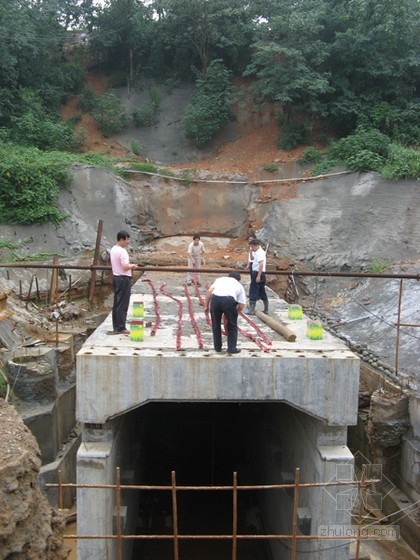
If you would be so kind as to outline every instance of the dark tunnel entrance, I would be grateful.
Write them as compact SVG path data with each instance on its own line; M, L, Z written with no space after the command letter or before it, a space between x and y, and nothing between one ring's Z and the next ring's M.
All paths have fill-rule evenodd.
M142 436L136 469L142 485L171 485L171 471L176 471L176 485L195 486L217 486L232 485L234 472L238 472L238 484L262 484L263 480L254 472L252 456L254 449L252 427L253 422L261 405L236 403L151 403L129 414L133 431L139 428ZM201 491L178 491L178 534L201 535L232 535L233 515L233 491ZM171 491L153 490L140 492L137 509L138 513L137 534L173 534ZM232 556L232 539L207 540L179 540L179 551L181 560L230 560ZM264 534L257 493L252 491L241 491L238 496L238 534ZM132 560L173 560L173 540L135 540ZM243 560L270 560L267 540L238 540L238 556Z

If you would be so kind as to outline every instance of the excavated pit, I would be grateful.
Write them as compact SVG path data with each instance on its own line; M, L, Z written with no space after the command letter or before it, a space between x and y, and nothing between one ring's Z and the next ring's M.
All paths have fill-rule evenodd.
M392 262L415 255L418 244L417 211L410 203L415 195L410 181L393 186L372 176L349 175L344 178L293 185L293 193L280 193L273 198L274 189L250 185L238 187L208 185L199 192L195 185L174 185L166 181L162 192L162 181L141 180L128 186L107 171L90 168L76 170L71 196L66 193L60 194L63 207L71 210L72 217L54 235L46 225L39 228L27 250L33 253L44 248L48 237L56 246L51 250L64 251L70 249L75 252L94 246L97 216L105 217L104 244L109 248L122 221L127 223L138 251L147 265L155 250L146 251L144 232L155 239L157 251L164 255L163 264L186 265L186 246L193 232L199 231L209 247L208 261L212 265L243 266L246 259L246 235L250 229L258 232L280 256L290 256L289 262L302 262L303 265L356 267L385 257ZM411 419L415 439L406 438L406 469L410 471L413 460L418 461L418 420ZM366 234L363 227L354 227L354 223L369 223L373 206L378 213L374 224L381 228L371 230L369 236L373 246L366 245ZM164 344L161 358L168 369L177 366L176 353L168 354ZM28 237L27 229L14 227L10 236L3 225L2 233L14 240ZM257 348L248 348L241 358L263 363ZM127 412L115 411L97 423L104 426ZM343 233L352 229L344 220L349 220L361 237L348 239ZM86 195L99 183L105 196L99 198ZM410 401L410 414L414 417L419 405L414 395ZM277 348L274 354L278 360L289 357L284 348ZM396 215L405 228L404 233L391 224ZM320 420L307 413L309 428ZM220 365L220 374L230 373L232 366ZM393 188L399 189L398 203L402 210L395 211L396 198ZM128 358L117 348L114 355L126 362ZM147 363L147 358L141 351L134 359ZM237 240L237 245L231 245L221 233ZM252 365L252 370L258 380L259 366ZM327 362L336 358L327 352L324 356ZM307 349L301 348L294 353L304 356ZM389 224L387 233L382 235L383 223ZM88 424L95 420L86 420L85 437L89 433ZM210 400L217 400L221 396L217 393L210 396ZM298 410L296 403L292 403L289 410ZM103 396L99 392L95 397L99 403ZM228 216L226 210L234 207L234 212ZM130 407L144 406L132 401ZM241 400L249 396L239 391ZM310 445L314 450L317 446L314 439ZM114 358L104 357L104 364ZM197 214L204 215L205 220L198 219ZM300 457L292 464L301 464ZM265 399L267 394L260 395L258 399ZM350 425L347 417L343 425ZM87 436L86 444L93 444ZM330 190L334 190L334 196L329 196ZM192 402L198 393L190 396ZM381 204L381 197L385 197L385 203ZM345 246L339 242L345 238ZM362 255L359 247L365 247ZM123 449L116 443L115 449Z

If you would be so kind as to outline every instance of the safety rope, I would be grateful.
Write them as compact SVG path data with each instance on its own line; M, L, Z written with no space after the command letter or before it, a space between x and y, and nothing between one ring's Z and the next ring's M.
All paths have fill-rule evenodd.
M181 350L182 328L182 319L183 305L181 301L170 294L165 290L165 284L161 284L160 290L165 296L170 298L178 304L178 325L176 339L176 350L179 351Z
M194 316L192 301L188 291L188 288L186 284L184 284L184 291L187 299L188 307L192 325L194 329L198 343L200 349L202 349L204 346L200 330Z
M143 282L147 282L150 286L153 296L155 313L156 315L156 320L155 324L150 333L152 337L153 336L155 335L160 325L161 317L160 318L159 308L157 300L157 296L155 287L150 279L144 279Z

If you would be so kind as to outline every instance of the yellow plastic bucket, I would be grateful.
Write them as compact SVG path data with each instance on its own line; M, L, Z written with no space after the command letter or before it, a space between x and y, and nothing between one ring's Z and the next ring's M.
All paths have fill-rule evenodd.
M132 320L130 323L130 341L138 342L142 342L144 339L144 325L142 320Z
M136 301L138 302L133 302L133 317L136 318L143 318L144 316L144 305L142 301Z
M293 320L301 320L303 317L302 306L300 305L289 305L288 312L288 317Z
M315 321L308 321L307 328L307 337L312 340L319 340L323 339L323 328L322 323Z

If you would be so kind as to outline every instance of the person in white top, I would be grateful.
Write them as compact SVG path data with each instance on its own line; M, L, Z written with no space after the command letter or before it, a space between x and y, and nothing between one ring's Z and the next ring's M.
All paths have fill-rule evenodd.
M113 278L114 299L112 313L113 330L107 334L126 334L130 332L126 328L126 320L130 299L132 270L137 270L137 265L130 263L129 255L126 248L130 240L130 234L126 231L119 231L117 234L117 242L112 248L110 252L110 256Z
M246 298L244 289L240 282L240 273L233 271L226 277L221 277L215 280L206 293L205 306L205 312L210 310L212 325L213 341L215 352L221 352L222 348L221 321L224 313L226 319L228 348L227 349L227 354L236 354L241 351L237 347L237 339L238 329L237 325L238 313L243 310L246 302Z
M255 235L252 235L248 237L248 259L247 261L246 270L250 272L250 276L252 272L252 270L253 252L250 245L250 242L257 238L256 237Z
M253 253L253 258L251 268L251 281L249 291L249 305L245 313L251 315L255 314L255 308L257 300L261 299L264 304L264 313L268 313L269 306L268 305L268 297L265 290L266 278L266 253L262 248L260 243L257 239L253 239L248 243Z
M206 252L204 245L201 241L199 235L194 235L193 240L188 247L188 267L193 268L198 271L200 267L202 262L205 264L204 253ZM193 281L192 278L191 273L188 273L187 278L187 284L191 285ZM199 273L194 271L194 276L196 277L198 285L200 286L199 279Z

